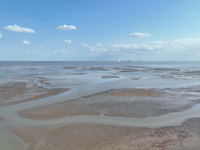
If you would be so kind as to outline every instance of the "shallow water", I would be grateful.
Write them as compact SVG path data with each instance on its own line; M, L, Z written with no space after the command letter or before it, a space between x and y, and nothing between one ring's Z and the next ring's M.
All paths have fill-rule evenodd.
M11 150L22 149L22 143L15 137L11 134L10 129L23 126L31 126L35 125L40 126L60 126L73 123L82 123L105 124L127 126L147 127L156 128L154 127L181 125L187 118L200 117L200 113L199 104L191 108L191 109L180 112L171 113L156 117L135 118L100 116L73 116L60 118L56 119L36 120L27 119L19 116L17 112L23 110L36 107L43 106L77 98L111 89L128 88L162 88L167 87L171 88L184 87L191 85L198 85L200 77L196 74L200 69L200 62L119 62L43 62L0 62L0 83L27 80L33 80L38 86L42 86L46 88L65 87L72 89L65 93L54 96L20 104L2 107L0 109L0 116L6 119L1 121L0 128L0 149L4 149ZM120 78L102 78L102 76L117 76ZM74 67L74 69L62 69L65 67Z

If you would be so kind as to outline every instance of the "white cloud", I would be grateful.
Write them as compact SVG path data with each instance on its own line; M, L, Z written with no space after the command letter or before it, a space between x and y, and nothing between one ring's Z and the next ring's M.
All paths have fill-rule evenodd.
M64 50L60 50L60 53L66 53L68 52Z
M88 47L88 45L83 43L78 43L83 46Z
M140 47L138 45L134 44L122 45L124 44L117 44L113 45L110 45L111 48L122 49L137 49Z
M105 53L108 52L107 49L101 48L90 46L89 46L85 49L88 51L84 54L91 56L100 56L108 54L109 53Z
M17 25L12 26L8 25L9 26L4 27L4 30L18 32L30 33L34 33L36 32L32 29L21 27Z
M148 33L140 33L136 32L134 33L130 33L131 36L142 37L148 37L152 35Z
M30 44L32 43L25 40L21 42L24 44Z
M2 38L2 33L0 31L0 38Z
M88 50L91 52L94 52L98 50L98 49L99 48L90 46L89 48L88 46Z
M96 47L90 46L84 43L77 43L80 45L91 48L98 48ZM99 43L97 43L96 46L100 47L103 46Z
M93 47L94 46L89 46L85 49L89 51L90 52L94 52L92 53L96 52L95 53L103 52L107 52L107 50L103 48Z
M105 49L99 49L99 52L107 52L107 50Z
M64 26L60 26L55 29L59 30L76 30L76 26L72 25L62 25Z
M52 52L55 54L66 54L64 55L72 54L74 52L72 51L67 51L62 49L62 50Z
M71 42L71 40L64 40L60 39L61 44L62 43L66 43L70 44Z
M84 43L78 43L78 44L83 46L86 48L84 48L86 56L87 55L101 55L103 53L107 52L107 49L101 48L99 47L101 46L103 46L99 43L97 43L97 45L98 47L92 46L90 46Z
M99 43L97 43L97 46L103 46Z

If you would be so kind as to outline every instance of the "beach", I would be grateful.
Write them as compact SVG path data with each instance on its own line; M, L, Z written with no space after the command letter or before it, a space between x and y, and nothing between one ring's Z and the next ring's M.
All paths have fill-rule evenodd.
M98 65L92 66L91 64L80 67L81 63L77 65L67 65L63 64L47 66L43 65L31 67L22 67L25 73L19 76L14 67L12 74L6 70L2 70L10 76L9 81L7 75L3 76L3 80L0 85L0 109L0 131L1 135L0 138L6 141L2 147L8 146L10 150L14 149L35 150L53 150L57 149L62 150L109 150L113 149L142 150L161 150L196 150L200 148L199 108L200 101L199 97L200 93L200 87L197 78L196 72L188 74L186 72L189 68L184 72L177 74L182 66L176 67L172 66L171 68L158 66L151 68L153 66L141 65L131 66L131 63L127 64ZM37 69L43 67L42 71ZM36 70L33 75L33 68Z

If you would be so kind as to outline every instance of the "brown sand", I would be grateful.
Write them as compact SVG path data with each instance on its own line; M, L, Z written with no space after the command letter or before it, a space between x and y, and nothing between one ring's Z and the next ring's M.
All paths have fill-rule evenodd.
M13 130L15 134L19 136L24 142L29 143L29 150L93 150L117 150L121 149L126 150L186 150L195 150L199 149L200 143L200 129L199 127L200 119L195 118L187 120L182 126L168 127L164 127L152 129L150 128L128 127L105 125L80 124L68 125L54 129L47 129L35 127L24 127Z
M125 89L121 90L111 90L87 96L74 100L59 103L26 110L22 111L19 112L20 115L26 118L33 119L47 119L58 118L66 116L85 115L102 115L126 117L145 117L145 114L147 114L144 109L142 111L143 111L143 115L141 115L141 111L134 101L121 99L117 100L117 97L142 97L155 97L161 95L159 94L161 93L148 90L136 89L129 90ZM144 99L142 103L146 102L146 106L152 105L153 108L156 105L147 103ZM143 104L138 104L142 108Z
M0 107L3 106L11 105L25 102L39 99L54 95L62 93L67 91L70 89L62 88L50 89L46 89L42 87L36 86L36 85L33 81L29 80L22 82L10 82L4 83L0 85Z
M67 67L62 68L64 69L77 69L77 67L69 66Z
M23 117L31 119L47 119L58 118L67 116L84 115L101 115L112 116L141 118L142 117L157 116L165 114L172 112L176 112L185 110L190 108L199 102L199 98L196 100L187 100L188 96L191 97L191 95L179 95L175 94L167 93L163 90L162 91L157 91L141 89L123 89L119 90L112 90L87 96L73 100L63 102L46 106L20 111L19 114Z
M160 96L161 93L159 92L155 92L151 90L133 89L135 90L130 90L126 91L128 90L116 92L109 94L113 96L126 97L156 97Z
M0 117L0 121L5 120L4 118Z

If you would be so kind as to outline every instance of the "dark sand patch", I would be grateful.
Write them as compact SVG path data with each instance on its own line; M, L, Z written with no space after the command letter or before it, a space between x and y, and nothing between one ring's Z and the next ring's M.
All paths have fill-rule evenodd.
M105 125L79 124L68 125L54 129L43 128L35 127L24 127L13 130L15 134L21 138L25 142L30 144L28 150L45 150L43 149L53 150L57 149L62 150L109 150L113 149L116 150L118 149L131 150L190 150L199 149L200 145L200 128L195 127L200 123L200 119L195 118L187 120L182 126L168 127L164 127L152 129L150 128L128 127Z
M65 67L62 69L77 69L77 67L73 67L69 66L71 67Z
M110 94L111 96L126 97L156 97L160 96L161 93L150 90L136 89L132 90L127 90L116 92Z
M96 70L99 71L97 70L101 71L105 71L109 70L103 67L92 67L90 68L86 68L83 70Z
M123 67L113 67L111 68L120 72L136 72L141 71L143 70L134 69L138 67L130 66L132 67L128 66L124 66L126 67L121 68Z
M86 75L90 73L83 73L79 72L81 73L68 73L68 75Z
M138 80L143 79L138 77L138 78L131 77L132 80Z
M102 76L102 78L121 78L118 76Z
M3 106L11 105L25 102L39 99L54 95L56 95L67 91L70 89L64 88L46 89L42 87L38 86L33 82L29 80L22 82L10 82L4 83L0 85L0 107Z
M123 70L119 71L121 72L137 72L139 70L133 69L125 69Z

